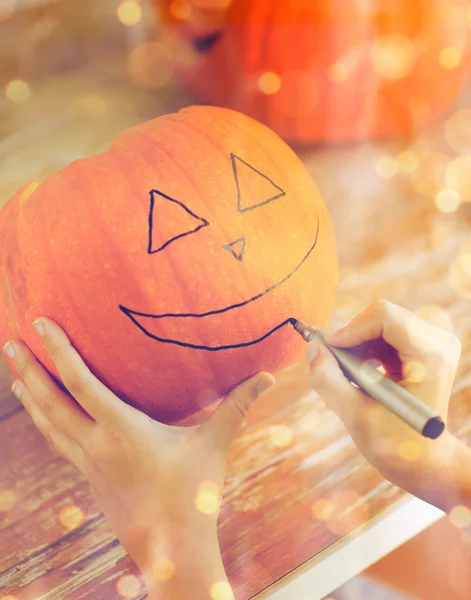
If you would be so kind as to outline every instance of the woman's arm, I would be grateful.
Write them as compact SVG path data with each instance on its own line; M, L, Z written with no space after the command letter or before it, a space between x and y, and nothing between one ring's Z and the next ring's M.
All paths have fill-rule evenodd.
M250 407L275 381L267 372L259 374L241 384L227 396L209 420L196 427L176 427L163 425L123 402L93 376L58 325L47 319L39 319L35 324L68 392L62 391L22 341L9 342L5 347L5 354L14 364L21 376L13 385L13 390L49 443L88 479L94 497L116 535L140 568L152 598L206 600L212 596L218 600L232 598L224 570L217 538L217 522L229 448Z
M471 451L447 431L435 441L423 437L378 403L350 384L339 368L332 354L322 345L315 343L307 347L311 385L342 420L362 454L391 482L447 512L459 504L471 505ZM460 357L461 345L456 337L427 323L403 308L386 301L379 301L371 306L340 331L327 333L324 339L334 346L351 348L366 360L374 360L381 363L387 374L429 405L446 421L450 396Z

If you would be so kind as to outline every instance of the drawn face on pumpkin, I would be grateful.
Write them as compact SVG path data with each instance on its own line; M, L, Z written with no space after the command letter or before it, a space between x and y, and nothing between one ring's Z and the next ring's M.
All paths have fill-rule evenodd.
M158 314L133 310L120 305L120 309L145 335L160 342L201 350L216 351L246 347L260 342L290 322L293 315L287 314L284 319L274 324L254 339L247 339L243 334L244 311L250 310L253 314L253 305L268 295L273 294L301 269L314 250L319 236L319 219L314 206L315 224L312 230L312 236L299 252L299 256L283 275L244 300L223 307L209 306L204 312L167 312ZM155 189L150 192L149 232L147 253L157 258L165 259L165 253L176 244L184 244L190 236L201 236L201 243L205 244L203 234L212 224L210 219L196 213L185 203ZM287 199L287 193L269 177L235 154L231 154L232 168L235 183L233 210L240 215L254 211L262 211L268 204ZM246 236L242 235L219 246L218 251L230 256L240 270L244 270L245 253L251 251ZM253 199L247 204L242 181L241 170L258 179L266 193L254 204ZM263 263L269 266L275 252L283 251L283 245L274 248L272 243L266 243L263 236L254 251L263 254ZM207 335L204 344L197 332L204 330ZM244 271L238 277L244 277ZM233 327L236 322L240 327Z

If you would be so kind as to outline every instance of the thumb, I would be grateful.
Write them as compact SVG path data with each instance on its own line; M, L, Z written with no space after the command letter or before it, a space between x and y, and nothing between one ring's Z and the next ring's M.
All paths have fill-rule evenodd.
M257 399L276 383L274 378L270 373L262 372L245 381L231 391L222 402L216 410L212 417L205 423L205 427L209 429L212 435L217 441L218 445L229 447L238 430L244 421L250 409Z
M318 394L329 408L334 411L348 429L362 418L364 409L367 403L367 395L360 391L350 383L341 370L333 354L322 344L318 342L311 342L306 349L306 355L309 366L309 381L311 386Z

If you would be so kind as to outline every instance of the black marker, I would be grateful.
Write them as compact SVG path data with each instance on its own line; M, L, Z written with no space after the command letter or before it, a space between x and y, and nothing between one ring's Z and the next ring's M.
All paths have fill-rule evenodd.
M381 374L376 368L361 359L348 349L334 347L325 342L323 331L292 318L290 322L306 342L319 341L333 354L347 378L374 399L384 406L423 436L432 439L438 438L444 430L445 426L441 418L428 406L390 378Z

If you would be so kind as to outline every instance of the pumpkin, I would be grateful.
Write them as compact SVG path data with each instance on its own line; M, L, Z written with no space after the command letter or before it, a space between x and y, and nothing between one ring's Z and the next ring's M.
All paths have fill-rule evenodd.
M408 133L431 121L450 107L468 80L471 66L471 17L469 0L371 0L326 0L322 2L307 2L303 0L235 0L231 1L160 0L161 20L170 24L181 48L193 47L192 59L188 61L188 52L176 52L182 77L197 97L205 102L234 108L262 121L291 143L337 142Z
M94 374L122 399L166 423L180 422L212 406L236 384L262 370L274 371L293 362L303 352L303 342L287 322L292 316L325 327L332 310L336 289L337 265L333 228L321 196L301 161L275 133L248 117L223 108L192 107L175 114L163 116L119 135L106 153L75 161L39 185L23 188L0 210L0 330L3 343L12 338L22 338L54 376L58 376L31 324L39 316L51 317L62 326Z

